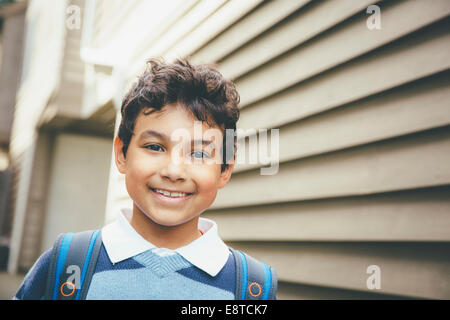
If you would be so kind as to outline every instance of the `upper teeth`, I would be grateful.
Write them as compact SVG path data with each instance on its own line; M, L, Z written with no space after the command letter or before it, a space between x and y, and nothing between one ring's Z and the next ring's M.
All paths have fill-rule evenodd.
M182 197L187 195L187 193L171 192L166 191L161 189L155 189L155 191L162 194L166 196L175 197Z

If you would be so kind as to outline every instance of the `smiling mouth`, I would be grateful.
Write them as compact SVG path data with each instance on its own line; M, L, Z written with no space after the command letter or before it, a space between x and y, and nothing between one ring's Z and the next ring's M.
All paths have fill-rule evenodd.
M168 191L163 189L153 188L150 187L149 189L156 193L167 197L174 198L183 198L191 195L194 193L190 193L175 191Z

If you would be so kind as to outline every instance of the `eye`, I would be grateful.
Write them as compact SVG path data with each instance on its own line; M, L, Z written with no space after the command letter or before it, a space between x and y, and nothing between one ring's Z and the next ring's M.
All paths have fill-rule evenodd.
M155 144L152 144L144 146L144 148L149 149L153 151L164 151L164 149L159 145Z
M210 156L206 153L202 151L195 151L190 154L196 158L210 158Z

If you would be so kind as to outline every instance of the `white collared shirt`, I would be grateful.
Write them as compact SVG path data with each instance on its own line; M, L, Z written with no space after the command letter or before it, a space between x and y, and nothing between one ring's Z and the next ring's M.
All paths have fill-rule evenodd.
M219 236L217 224L212 220L203 218L199 218L198 229L202 231L203 235L185 246L173 250L165 248L159 248L145 239L137 233L130 223L132 215L132 210L128 209L122 209L117 220L109 224L102 228L102 240L110 260L114 264L149 250L161 256L178 253L195 266L212 276L216 276L227 262L230 254L228 247Z

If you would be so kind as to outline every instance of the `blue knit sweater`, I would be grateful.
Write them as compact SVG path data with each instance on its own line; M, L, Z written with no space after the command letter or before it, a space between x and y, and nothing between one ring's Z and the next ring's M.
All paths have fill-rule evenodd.
M186 300L205 299L222 300L235 299L235 262L232 253L221 271L214 278L193 265L177 253L169 256L160 256L149 250L112 265L104 246L102 245L96 267L87 295L86 299L149 299ZM40 299L44 297L47 273L51 256L51 249L42 254L28 273L14 298L19 299Z

